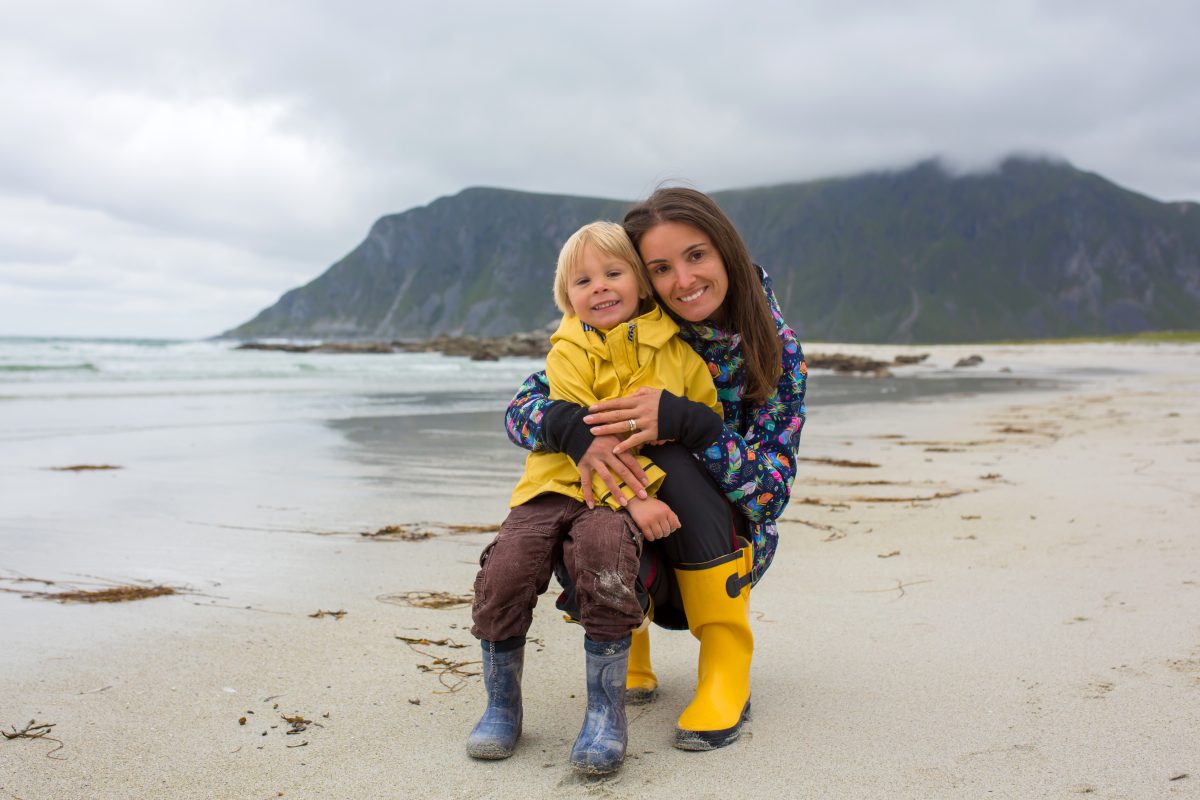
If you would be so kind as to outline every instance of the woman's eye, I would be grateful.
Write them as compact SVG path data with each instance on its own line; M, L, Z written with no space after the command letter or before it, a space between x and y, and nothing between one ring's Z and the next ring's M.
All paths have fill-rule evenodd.
M669 266L664 264L659 264L652 267L652 272L657 275L665 274L669 270Z
M702 259L704 255L704 251L697 250L689 254L690 260L694 261L698 261Z

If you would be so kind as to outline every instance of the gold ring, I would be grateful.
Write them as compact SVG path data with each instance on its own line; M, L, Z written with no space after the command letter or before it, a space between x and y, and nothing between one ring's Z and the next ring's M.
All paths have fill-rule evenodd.
M633 433L637 431L637 423L634 418L630 418L627 422L629 428L629 432Z

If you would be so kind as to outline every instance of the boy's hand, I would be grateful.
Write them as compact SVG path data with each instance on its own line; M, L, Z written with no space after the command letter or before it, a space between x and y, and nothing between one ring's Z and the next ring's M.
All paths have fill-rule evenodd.
M667 504L656 498L649 498L644 500L634 497L629 500L627 509L648 542L667 537L682 525L677 516Z
M621 488L621 482L634 489L638 497L645 499L649 497L644 488L649 481L632 453L613 454L614 447L621 441L615 437L596 437L577 465L580 473L581 489L586 505L590 508L594 508L596 503L592 488L592 473L598 473L618 503L624 507L627 503Z

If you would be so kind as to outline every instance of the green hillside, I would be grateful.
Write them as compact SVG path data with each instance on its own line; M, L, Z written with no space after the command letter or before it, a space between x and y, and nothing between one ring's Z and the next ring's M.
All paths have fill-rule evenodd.
M713 193L741 230L753 255L772 275L787 320L807 339L898 342L976 341L1094 335L1200 328L1200 205L1157 202L1063 163L1012 158L991 173L954 176L932 161L904 170L837 179ZM477 188L377 221L365 241L311 283L291 291L247 323L223 334L230 337L427 338L440 333L494 335L538 328L557 316L549 291L558 247L579 225L597 218L620 219L630 202Z

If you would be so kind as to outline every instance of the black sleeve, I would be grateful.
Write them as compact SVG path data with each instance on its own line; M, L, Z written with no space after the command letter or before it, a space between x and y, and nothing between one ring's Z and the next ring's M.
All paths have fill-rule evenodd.
M659 435L660 439L677 441L689 450L696 452L704 450L720 437L724 424L723 420L706 405L677 396L663 390L659 405Z
M589 427L581 419L589 413L587 408L566 400L557 400L550 403L544 412L542 423L546 451L551 452L565 453L577 464L594 440Z

